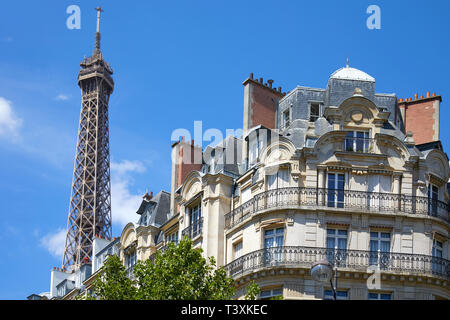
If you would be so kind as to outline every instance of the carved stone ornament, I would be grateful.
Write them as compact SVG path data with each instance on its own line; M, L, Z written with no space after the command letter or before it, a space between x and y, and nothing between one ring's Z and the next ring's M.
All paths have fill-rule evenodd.
M363 113L360 111L354 111L351 116L351 119L356 123L360 122L362 121L364 117L363 118Z

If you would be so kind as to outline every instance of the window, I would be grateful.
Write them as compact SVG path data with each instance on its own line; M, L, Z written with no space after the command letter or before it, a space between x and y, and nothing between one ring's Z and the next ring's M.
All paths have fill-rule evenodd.
M264 247L267 248L282 247L284 242L284 228L277 228L275 229L271 229L265 230L264 239Z
M369 300L391 300L391 293L381 293L369 292L368 297Z
M337 292L336 290L336 299L339 300L348 300L348 291L342 291L338 290ZM334 300L333 290L324 290L324 300Z
M434 273L443 273L443 263L442 259L443 247L443 243L435 239L433 240L432 255L433 256L432 263L432 268Z
M272 264L282 260L282 248L284 244L284 228L276 228L272 229L265 230L264 237L264 250L265 248L264 256L264 260L266 264Z
M392 202L392 198L380 195L380 194L391 193L392 187L392 177L383 175L368 175L368 188L367 203L369 210L384 211L392 209L396 204Z
M279 189L285 188L289 187L290 179L290 174L289 170L278 170L276 174L266 176L267 184L267 188L269 191L272 190L274 191L267 194L267 207L278 206L281 204L287 204L291 200L290 197L289 192L277 191Z
M259 297L262 300L268 300L272 298L281 296L282 298L283 293L283 289L281 288L273 288L275 289L267 290L261 290Z
M339 229L327 229L327 237L326 241L327 249L327 260L333 263L334 262L340 263L341 262L345 262L347 243L347 230Z
M387 267L389 264L390 256L389 251L390 253L390 248L391 234L386 232L370 232L370 265L378 265L381 269Z
M146 226L147 226L147 214L144 214L141 219L141 225Z
M290 109L288 109L283 112L283 128L286 128L290 126Z
M347 134L345 141L345 151L352 152L360 152L367 153L369 150L370 145L369 132L357 131L348 131Z
M236 259L242 256L242 254L243 242L241 241L239 242L235 244L234 244L233 248L234 254L234 259Z
M320 112L320 103L311 103L310 106L310 120L311 122L315 122L321 115Z
M327 248L334 249L346 249L347 245L347 230L335 229L327 229Z
M430 183L428 189L428 197L429 207L428 209L429 215L435 215L437 214L437 210L438 200L439 191L438 187Z
M137 261L137 258L136 251L133 251L129 253L125 256L125 260L126 268L128 269L134 267Z
M176 243L174 244L178 244L178 231L176 231L170 234L165 237L165 241L166 243L171 242Z
M344 208L344 196L345 178L345 174L329 173L328 176L328 207L333 207Z
M272 190L281 188L285 188L289 186L290 177L289 170L278 170L275 174L267 176L268 188L268 190Z
M191 234L192 238L196 236L200 233L201 229L202 222L201 221L201 201L199 204L191 208L190 209L190 218Z
M267 140L267 134L268 134L266 130L260 129L257 135L254 131L249 137L249 167L253 166L255 164L260 153L263 149L266 144Z
M251 190L251 188L249 187L247 188L241 192L241 204L243 204L250 200L251 200L252 195Z

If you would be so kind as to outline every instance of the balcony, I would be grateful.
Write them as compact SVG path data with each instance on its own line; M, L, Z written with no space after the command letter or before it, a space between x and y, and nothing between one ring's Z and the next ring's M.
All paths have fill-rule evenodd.
M449 207L447 203L423 197L410 196L401 194L397 194L343 190L314 188L292 187L271 190L255 195L252 199L225 215L225 228L228 230L246 221L258 213L270 209L282 209L287 208L291 209L295 208L332 210L383 213L401 213L414 215L431 216L439 218L449 223Z
M189 226L182 231L182 236L184 239L184 236L188 236L188 238L193 239L200 235L202 232L203 218L198 219L200 220L195 221Z
M353 271L366 273L369 266L378 266L382 272L398 274L419 275L440 277L450 281L450 261L445 259L424 255L409 254L385 252L376 252L356 250L338 250L334 249L292 246L293 247L276 247L264 249L252 252L237 259L225 266L227 274L235 279L244 275L260 270L278 268L303 268L309 270L314 263L324 260L328 260L333 266L337 266L339 271Z
M375 139L360 137L346 137L344 144L344 151L348 152L367 153L374 153L375 151Z

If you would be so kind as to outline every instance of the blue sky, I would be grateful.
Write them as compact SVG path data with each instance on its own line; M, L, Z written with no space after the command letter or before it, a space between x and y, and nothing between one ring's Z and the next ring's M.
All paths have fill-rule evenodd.
M243 82L252 71L258 77L275 79L274 85L288 92L298 85L324 88L332 72L344 65L348 56L351 66L362 70L376 78L376 92L396 93L401 99L430 91L444 96L441 111L441 139L446 149L450 147L449 130L444 121L450 116L447 100L450 96L450 88L448 84L450 47L450 2L446 1L236 1L58 1L42 0L38 1L11 1L3 3L0 13L0 250L3 254L0 260L0 299L24 299L28 294L49 291L51 267L61 265L61 241L66 227L80 107L80 92L76 82L80 60L93 52L95 25L95 5L102 5L105 11L102 20L102 52L114 69L116 86L110 104L110 130L113 196L113 234L118 236L126 220L136 220L135 213L145 189L156 192L162 189L170 191L170 148L172 131L180 127L193 131L193 121L203 120L203 129L216 128L222 131L241 128L243 111ZM373 3L381 8L381 30L370 30L366 27L367 7ZM81 8L81 30L68 30L66 8L74 3Z

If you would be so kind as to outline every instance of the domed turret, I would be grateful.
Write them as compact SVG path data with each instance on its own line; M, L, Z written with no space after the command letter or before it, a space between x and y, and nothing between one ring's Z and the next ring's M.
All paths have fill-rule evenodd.
M330 79L334 79L353 80L362 81L375 82L375 79L366 73L362 71L355 68L349 67L348 60L347 63L346 67L340 69L334 72L330 77Z

